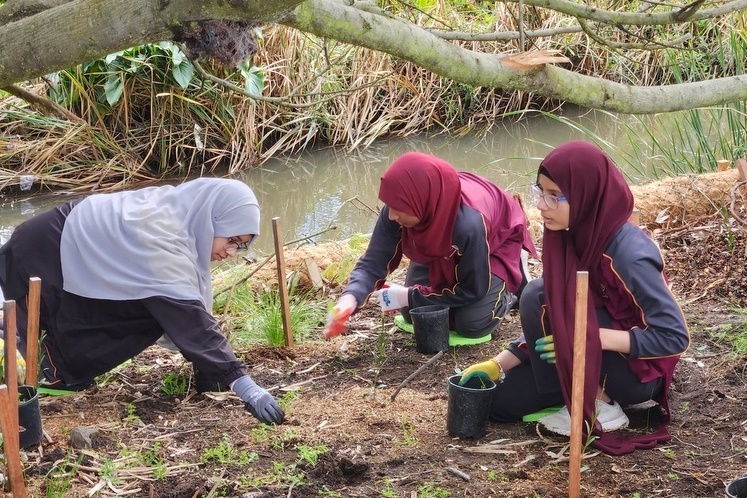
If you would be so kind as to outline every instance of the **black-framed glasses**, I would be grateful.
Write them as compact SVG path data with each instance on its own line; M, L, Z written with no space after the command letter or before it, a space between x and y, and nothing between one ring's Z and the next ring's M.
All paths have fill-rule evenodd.
M531 187L531 193L535 204L538 205L541 198L549 209L556 209L561 201L567 201L567 196L558 196L556 195L543 193L541 185L535 183Z
M224 247L225 251L230 255L234 255L234 254L248 250L249 246L252 242L253 238L248 241L244 242L241 241L232 237L229 237L228 242Z

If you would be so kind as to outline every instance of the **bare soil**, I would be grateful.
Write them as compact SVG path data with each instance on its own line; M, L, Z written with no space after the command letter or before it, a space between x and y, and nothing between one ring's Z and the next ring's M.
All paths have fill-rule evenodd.
M450 350L393 395L402 382L430 358L416 352L412 335L393 329L390 317L384 322L373 305L352 319L350 333L330 341L317 341L288 348L255 347L237 352L250 366L255 379L279 397L290 391L297 393L288 406L286 423L277 427L262 426L244 410L240 400L231 393L197 394L192 386L185 397L166 395L161 388L165 376L176 371L189 376L191 369L179 355L154 346L88 391L40 399L45 437L40 447L22 452L30 496L117 496L178 498L203 497L301 497L324 496L359 497L567 497L567 438L542 433L534 423L489 424L487 434L479 440L458 440L446 434L446 380L455 370L490 357L521 331L518 316L513 310L488 344ZM747 408L745 404L747 328L747 282L743 273L747 243L743 226L720 211L673 226L648 224L666 259L672 290L680 300L690 327L691 345L677 367L670 396L673 418L669 443L618 458L595 452L587 452L581 479L583 497L723 497L725 483L747 474ZM92 449L72 450L70 433L80 425L97 429ZM654 409L629 413L636 431L657 417ZM56 494L47 488L67 470L71 480L67 490ZM206 450L221 448L235 450L228 458L205 461ZM304 447L329 449L314 463L303 459ZM254 462L242 463L240 453L257 454ZM153 461L161 461L160 473L154 473ZM323 307L333 296L319 299Z

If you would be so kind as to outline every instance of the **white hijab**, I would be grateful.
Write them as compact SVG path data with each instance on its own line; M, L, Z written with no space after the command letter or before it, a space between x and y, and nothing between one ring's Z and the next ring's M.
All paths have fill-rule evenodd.
M133 191L93 195L83 200L71 210L63 228L61 242L61 258L64 290L83 297L113 300L131 300L162 296L183 300L202 300L208 312L212 312L212 295L210 273L210 259L214 237L231 237L248 234L259 235L259 207L255 195L247 185L237 180L210 178L200 178L175 186L151 187Z

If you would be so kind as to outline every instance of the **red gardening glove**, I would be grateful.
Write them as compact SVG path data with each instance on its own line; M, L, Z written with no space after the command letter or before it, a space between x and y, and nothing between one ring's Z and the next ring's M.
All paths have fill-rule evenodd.
M344 332L347 328L347 323L349 318L356 309L358 304L356 298L351 294L343 294L329 313L328 312L327 321L323 335L327 339L334 337Z

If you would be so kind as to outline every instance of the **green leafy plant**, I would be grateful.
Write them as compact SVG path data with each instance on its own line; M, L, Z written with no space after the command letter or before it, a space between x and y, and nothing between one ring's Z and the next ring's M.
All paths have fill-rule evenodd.
M451 496L451 492L447 490L440 487L429 484L424 484L419 487L417 491L418 498L447 498Z
M403 416L401 427L403 432L403 436L402 440L397 440L396 443L405 446L416 446L419 442L414 435L414 425L407 421L406 417Z
M300 461L305 461L313 467L317 465L320 456L329 452L330 450L327 446L323 445L312 446L304 445L296 445L295 448L298 452Z
M256 453L237 449L231 445L228 435L224 435L222 440L216 445L205 449L199 460L204 463L213 462L224 464L232 463L231 464L243 466L258 460L260 456Z
M394 488L392 483L390 479L385 479L384 482L383 488L380 492L381 497L386 498L397 498L397 494Z
M166 394L170 396L185 396L188 391L189 382L188 378L175 372L171 372L164 377L161 384L161 390Z

